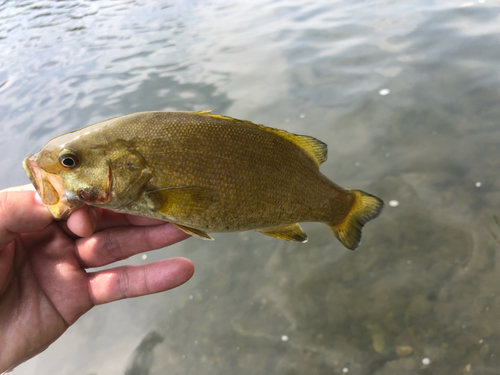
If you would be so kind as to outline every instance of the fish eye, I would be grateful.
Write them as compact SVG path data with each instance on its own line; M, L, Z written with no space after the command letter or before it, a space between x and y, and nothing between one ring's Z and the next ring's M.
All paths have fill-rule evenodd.
M59 156L59 161L61 164L63 166L67 168L73 168L77 166L78 162L78 157L74 154L68 153L64 153Z

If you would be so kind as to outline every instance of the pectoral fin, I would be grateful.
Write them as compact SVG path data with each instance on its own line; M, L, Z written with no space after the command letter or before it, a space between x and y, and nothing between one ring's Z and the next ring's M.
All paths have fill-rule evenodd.
M303 231L299 224L295 223L287 226L279 227L257 230L256 231L269 236L281 239L288 241L300 242L304 243L308 241L308 237Z
M197 229L178 224L173 223L173 225L180 229L186 233L195 237L205 240L214 240L209 234Z
M166 216L181 218L188 218L206 209L211 205L215 198L215 192L210 189L194 186L187 186L185 187L171 187L147 192L147 194L154 203L158 212Z

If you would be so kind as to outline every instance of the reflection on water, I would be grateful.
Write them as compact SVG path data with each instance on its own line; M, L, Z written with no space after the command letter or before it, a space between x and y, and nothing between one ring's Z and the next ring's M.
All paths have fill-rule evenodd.
M365 227L362 246L354 252L343 249L324 224L304 224L310 240L307 244L286 243L253 232L215 236L213 244L193 239L172 247L129 259L125 263L138 264L183 254L196 262L196 274L188 284L170 292L95 308L46 351L14 371L20 374L342 374L497 374L500 367L500 288L497 265L500 233L499 165L498 150L500 107L498 57L500 50L498 19L500 8L487 2L421 2L271 1L237 2L111 1L89 2L74 1L6 2L0 5L0 117L4 136L0 140L4 152L0 162L2 188L28 182L19 162L53 136L113 116L143 110L199 110L206 109L316 137L329 144L329 158L321 170L340 185L365 190L383 198L387 204L382 216Z

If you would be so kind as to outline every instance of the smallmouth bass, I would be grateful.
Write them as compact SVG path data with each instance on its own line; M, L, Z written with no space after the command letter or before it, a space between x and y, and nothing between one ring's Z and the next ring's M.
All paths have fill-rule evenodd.
M383 207L383 200L361 191L344 189L332 182L319 171L319 167L327 158L327 145L312 137L300 135L212 113L208 111L196 112L143 112L120 116L79 129L52 139L38 152L25 158L22 165L45 205L56 220L66 219L72 212L86 204L125 213L169 221L185 232L201 239L213 239L209 233L254 230L267 235L285 240L307 242L307 237L298 222L321 222L327 224L339 240L349 249L355 249L360 242L362 225L379 215Z

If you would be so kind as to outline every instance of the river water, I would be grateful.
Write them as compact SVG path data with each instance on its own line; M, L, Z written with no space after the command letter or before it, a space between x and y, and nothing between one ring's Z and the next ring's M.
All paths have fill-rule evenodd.
M1 129L0 188L28 183L20 162L54 136L117 115L146 110L208 110L318 138L329 145L329 159L320 169L342 187L361 189L383 198L387 206L380 217L365 227L362 245L354 252L344 249L324 224L312 223L302 225L311 240L306 244L289 243L251 232L216 235L213 244L193 238L180 244L144 255L135 256L122 263L139 264L182 254L196 264L196 275L184 286L165 293L97 307L83 317L45 352L17 368L14 374L214 374L361 374L500 374L500 157L500 7L491 0L396 1L390 0L355 1L339 0L299 1L82 1L0 1L0 121Z

